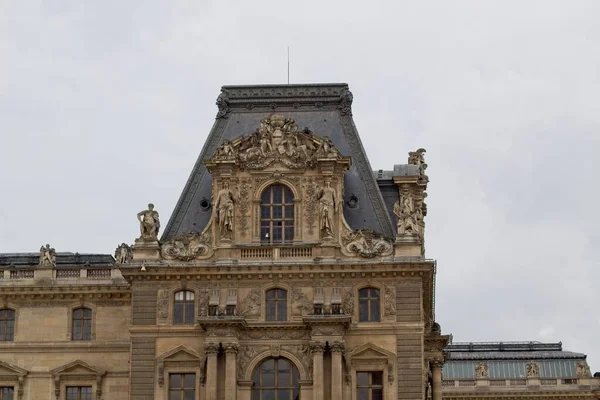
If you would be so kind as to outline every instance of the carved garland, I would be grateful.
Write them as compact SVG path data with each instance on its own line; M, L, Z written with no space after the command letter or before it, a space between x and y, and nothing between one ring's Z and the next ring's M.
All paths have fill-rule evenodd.
M391 240L385 238L380 234L368 228L364 228L352 231L347 231L342 237L343 249L351 255L359 256L365 258L373 258L379 256L387 256L393 254L393 244Z
M199 258L209 258L214 253L211 245L212 239L210 232L201 233L197 232L189 232L164 242L161 246L161 256L165 259L169 260L176 259L182 261L190 261Z

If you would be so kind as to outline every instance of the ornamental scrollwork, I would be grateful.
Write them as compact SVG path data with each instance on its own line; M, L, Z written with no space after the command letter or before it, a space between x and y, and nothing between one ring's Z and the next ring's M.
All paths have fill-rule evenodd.
M266 329L252 330L244 330L239 332L240 339L248 339L257 340L264 339L285 340L289 340L310 339L310 331L306 330L288 330Z
M164 323L168 319L169 313L169 302L170 298L169 291L165 289L161 289L158 291L157 310L157 317L159 321Z
M321 138L314 135L309 130L299 131L294 119L278 114L274 114L261 120L258 130L252 133L248 137L243 136L233 140L223 142L210 161L213 162L236 161L242 170L262 170L277 161L291 169L299 169L314 168L317 158L338 159L342 157L329 138L325 137Z
M396 292L395 287L391 286L386 286L384 294L384 316L396 316Z
M241 236L246 236L249 228L249 215L248 215L250 208L250 194L252 186L251 179L247 178L242 178L238 185L238 205L239 211L238 216L240 232Z
M162 243L161 248L161 256L165 259L170 260L174 259L182 261L189 261L198 258L209 258L214 253L211 245L212 239L210 232L201 233L197 232L189 232L191 233L186 233Z
M385 238L380 234L368 228L364 228L352 231L348 231L342 235L343 250L349 255L358 256L365 258L371 258L381 256L387 256L393 254L393 244L391 240Z
M316 200L318 187L315 178L311 177L306 179L304 187L306 203L305 212L306 220L309 234L313 234L315 226L315 219L317 199Z

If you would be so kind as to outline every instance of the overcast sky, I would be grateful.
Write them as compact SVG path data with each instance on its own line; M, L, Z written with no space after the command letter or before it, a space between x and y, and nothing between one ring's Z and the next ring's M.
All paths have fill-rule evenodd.
M286 46L291 46L291 83L348 82L354 95L353 116L374 169L391 169L394 164L407 162L407 152L424 146L430 175L427 224L427 256L438 260L436 314L444 332L454 334L454 341L562 341L564 348L588 354L592 371L600 371L598 264L600 190L598 186L600 139L600 1L386 1L126 1L0 1L0 252L34 252L47 242L60 251L112 253L119 242L131 242L139 234L135 214L153 201L165 226L214 121L216 97L222 84L286 83Z

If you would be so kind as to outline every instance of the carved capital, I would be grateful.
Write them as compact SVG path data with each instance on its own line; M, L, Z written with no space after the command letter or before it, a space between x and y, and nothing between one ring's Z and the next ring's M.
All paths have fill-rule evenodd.
M342 341L335 341L329 345L332 353L344 353L345 349L345 343Z
M204 351L206 355L217 355L219 351L219 345L216 343L205 343L204 346Z
M224 351L227 354L237 354L239 350L239 347L237 343L226 343L223 345Z
M321 342L310 342L310 348L311 354L324 353L325 349L325 344Z

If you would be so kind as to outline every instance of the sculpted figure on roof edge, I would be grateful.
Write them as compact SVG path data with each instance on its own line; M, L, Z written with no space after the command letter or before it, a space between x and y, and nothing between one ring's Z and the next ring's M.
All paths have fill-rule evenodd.
M150 203L147 210L140 211L137 215L138 221L140 222L140 226L141 238L147 240L156 240L157 238L160 225L159 215L157 211L154 210L154 205Z
M415 207L413 196L409 191L402 194L400 199L395 202L393 209L394 214L397 218L397 229L399 235L407 234L411 235L414 234L418 234L418 228L417 221L419 217L419 212L422 220L422 211L418 211Z
M56 253L54 248L50 248L50 244L46 244L46 246L41 246L40 251L40 260L39 262L40 266L45 266L52 267L56 266Z

